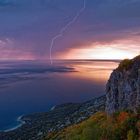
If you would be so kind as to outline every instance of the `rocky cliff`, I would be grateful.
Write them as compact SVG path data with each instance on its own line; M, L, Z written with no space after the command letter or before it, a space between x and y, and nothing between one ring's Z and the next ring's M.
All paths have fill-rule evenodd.
M106 110L109 114L114 112L122 110L127 110L125 109L131 110L135 112L138 112L140 109L140 56L138 56L133 59L129 60L130 59L123 60L118 67L118 68L113 71L107 84L106 89Z

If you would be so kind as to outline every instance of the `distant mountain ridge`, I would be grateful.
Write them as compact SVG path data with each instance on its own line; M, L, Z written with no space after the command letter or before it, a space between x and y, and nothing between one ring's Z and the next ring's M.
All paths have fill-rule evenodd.
M126 110L126 109L131 110L135 112L139 112L140 108L140 56L138 56L133 59L126 59L121 62L118 68L113 71L107 84L106 89L106 99L107 97L106 106L106 110L109 114L117 111Z

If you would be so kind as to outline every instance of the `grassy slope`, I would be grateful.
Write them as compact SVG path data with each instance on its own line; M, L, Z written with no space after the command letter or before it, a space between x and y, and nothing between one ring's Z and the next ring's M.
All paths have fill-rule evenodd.
M137 140L140 135L140 116L132 113L124 112L115 113L115 114L109 117L103 112L99 112L97 113L87 120L79 124L71 126L59 132L49 134L45 139L46 140Z

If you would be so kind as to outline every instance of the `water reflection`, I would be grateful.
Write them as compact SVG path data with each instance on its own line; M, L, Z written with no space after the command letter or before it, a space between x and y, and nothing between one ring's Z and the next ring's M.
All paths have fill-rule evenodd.
M73 61L71 64L69 61L69 65L66 61L65 64L66 65L67 65L74 68L74 69L79 72L73 73L69 73L69 76L74 77L76 77L83 80L86 79L84 80L89 80L94 82L105 83L108 79L113 69L115 69L118 65L119 63L116 61Z
M103 94L105 94L105 88L106 82L109 76L113 69L117 67L118 63L114 61L72 61L55 61L53 65L50 65L45 62L18 62L0 63L1 67L0 68L0 113L1 111L0 118L0 129L6 129L17 124L16 118L24 114L30 114L30 113L46 111L56 104L60 104L68 102L82 102Z

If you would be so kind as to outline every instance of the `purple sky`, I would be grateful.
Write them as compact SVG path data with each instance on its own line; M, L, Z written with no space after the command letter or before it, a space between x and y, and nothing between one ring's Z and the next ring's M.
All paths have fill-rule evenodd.
M58 38L54 43L52 52L54 58L100 58L101 56L105 56L102 58L107 58L104 53L106 53L110 50L113 53L118 52L117 56L113 57L113 59L122 58L120 55L124 55L126 57L130 57L139 53L140 47L140 0L86 0L86 6L85 10L81 13L77 20L67 28L62 37ZM0 0L0 60L9 59L48 59L49 57L50 47L52 38L58 34L64 26L70 22L74 18L77 13L83 6L83 0ZM101 52L99 56L95 55L97 52ZM91 53L89 53L91 49Z

